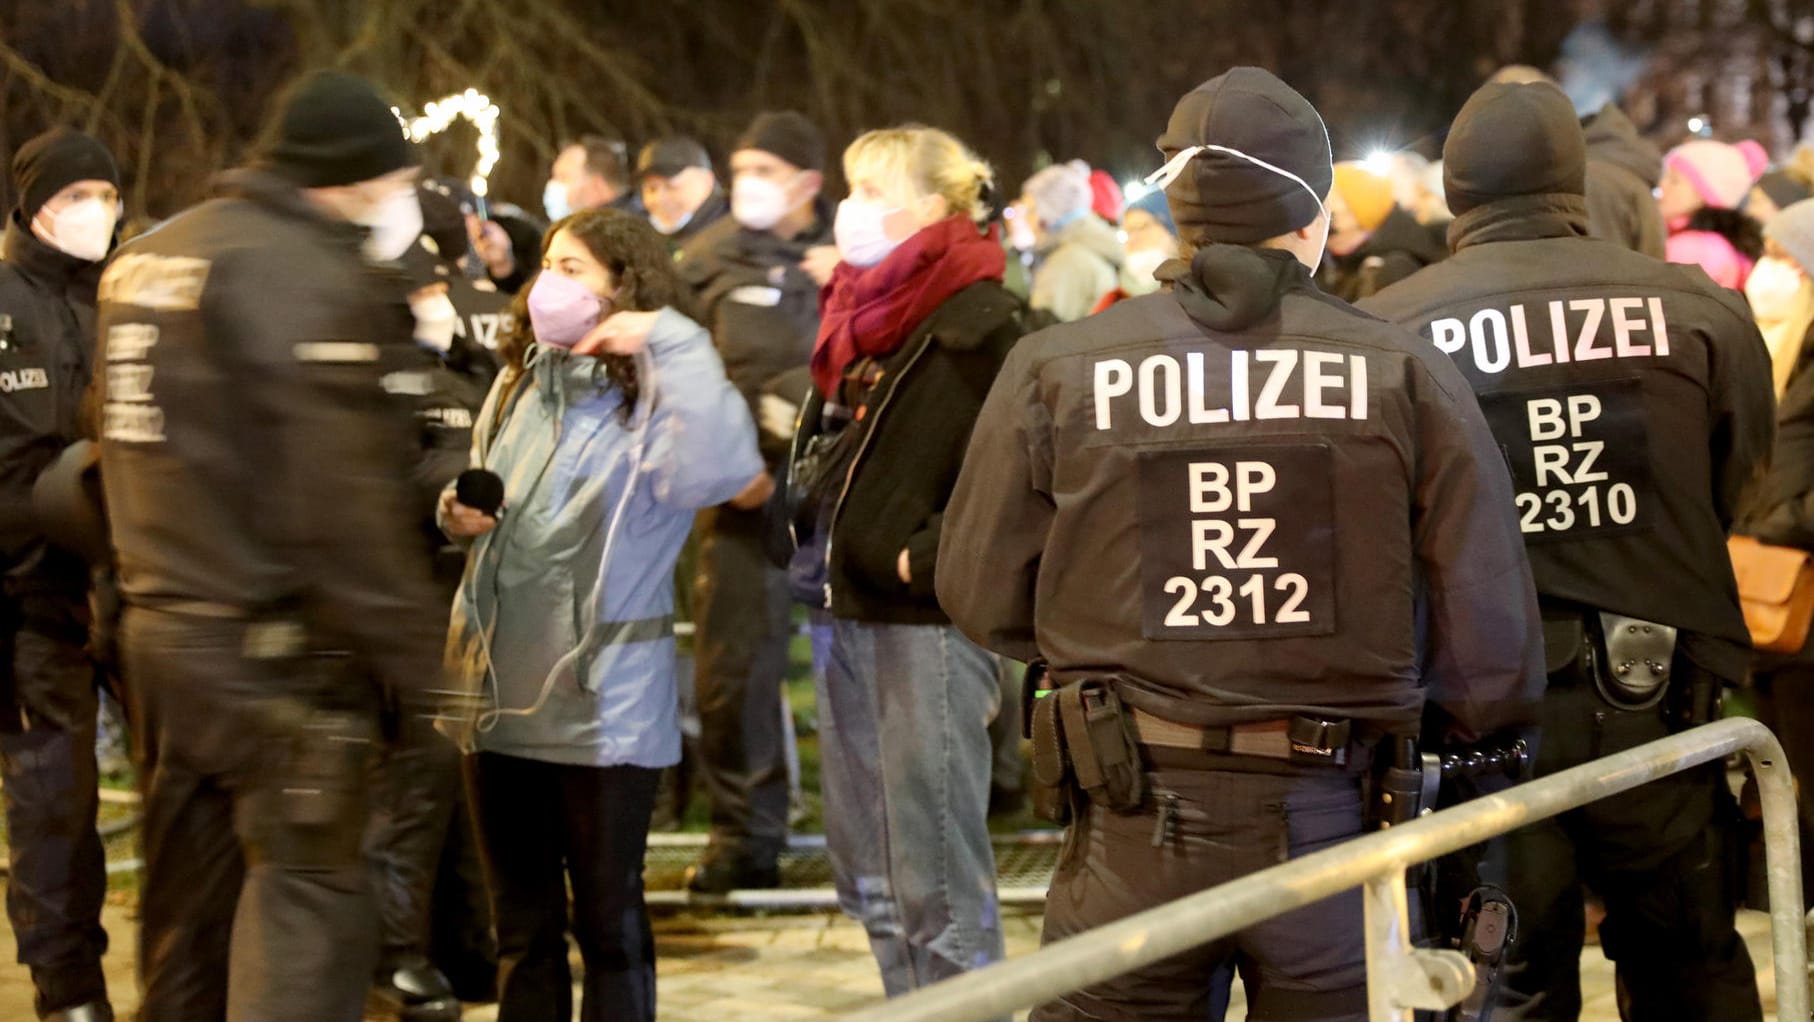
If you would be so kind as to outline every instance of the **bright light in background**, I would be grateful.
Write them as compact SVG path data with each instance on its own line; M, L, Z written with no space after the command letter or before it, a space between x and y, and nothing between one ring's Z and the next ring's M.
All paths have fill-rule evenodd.
M1371 151L1360 161L1363 168L1374 175L1382 177L1389 176L1393 168L1395 153L1382 149L1376 149Z
M466 118L478 131L478 159L469 184L476 196L483 197L488 194L488 177L500 158L497 127L500 110L490 99L475 89L469 88L463 92L427 104L421 117L407 120L398 109L393 107L405 134L413 142L419 143L449 127L456 118Z
M1131 179L1121 184L1125 203L1131 205L1156 190L1139 179Z
M1704 138L1711 136L1712 131L1709 119L1704 115L1697 115L1689 119L1687 123L1688 130L1693 134Z

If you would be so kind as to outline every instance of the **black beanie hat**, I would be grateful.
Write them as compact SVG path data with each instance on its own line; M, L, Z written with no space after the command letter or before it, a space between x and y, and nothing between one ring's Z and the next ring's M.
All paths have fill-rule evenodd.
M1167 200L1182 239L1245 245L1255 244L1302 229L1315 221L1333 182L1332 153L1324 121L1306 99L1268 71L1241 66L1204 83L1180 99L1157 145L1168 160L1194 145L1211 144L1237 150L1300 177L1315 195L1297 182L1235 156L1212 150L1200 152L1166 189Z
M1474 93L1457 115L1444 147L1444 186L1450 209L1458 216L1480 206L1512 197L1563 194L1584 197L1587 159L1585 137L1571 101L1555 85L1541 82L1526 84L1489 83Z
M271 168L303 188L343 186L371 180L420 163L416 147L405 137L397 115L367 80L339 71L317 71L296 82L285 98L276 132L265 148L264 160Z
M32 138L16 151L12 166L13 182L19 198L18 209L23 219L30 221L55 194L73 183L86 180L105 180L117 187L121 184L114 157L104 145L89 135L66 128L56 128Z
M737 142L733 151L758 150L780 158L800 170L823 171L825 160L825 141L819 129L805 116L794 111L760 113Z

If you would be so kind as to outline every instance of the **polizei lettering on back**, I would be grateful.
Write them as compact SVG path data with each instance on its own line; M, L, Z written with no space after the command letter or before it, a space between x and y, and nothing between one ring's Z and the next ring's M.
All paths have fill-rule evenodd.
M1439 350L1472 364L1480 374L1495 375L1514 367L1523 369L1609 359L1668 357L1670 342L1662 301L1657 297L1554 299L1547 303L1483 309L1466 318L1440 318L1429 323L1429 337Z
M1183 423L1195 425L1290 419L1365 419L1369 416L1367 360L1363 355L1309 349L1247 350L1155 354L1134 360L1116 358L1096 360L1091 368L1096 430L1107 431L1130 415L1156 429Z

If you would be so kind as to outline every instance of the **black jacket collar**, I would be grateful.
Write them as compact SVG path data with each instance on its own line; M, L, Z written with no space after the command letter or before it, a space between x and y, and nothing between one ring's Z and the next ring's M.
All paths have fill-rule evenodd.
M280 216L301 221L344 245L356 249L362 244L368 233L364 227L327 216L309 200L300 187L277 173L263 168L254 167L228 171L217 179L217 190L220 194L250 201Z
M48 289L62 293L69 290L86 291L91 302L101 274L103 263L80 259L63 252L38 238L16 210L8 219L4 240L0 242L0 260L17 267L21 274Z
M1451 249L1456 252L1475 245L1502 242L1589 236L1587 208L1583 197L1570 194L1548 194L1509 198L1486 204L1462 214L1450 225L1448 236Z
M1308 270L1288 251L1211 243L1197 251L1188 266L1178 260L1161 267L1160 278L1173 282L1173 294L1193 320L1214 331L1229 332L1243 331L1273 314L1285 292L1298 289L1314 290Z

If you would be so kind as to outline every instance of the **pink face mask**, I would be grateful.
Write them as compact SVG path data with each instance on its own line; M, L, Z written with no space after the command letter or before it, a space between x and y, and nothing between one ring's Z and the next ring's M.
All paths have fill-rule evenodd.
M603 318L607 302L575 280L551 271L545 271L538 276L529 296L528 305L533 333L537 343L569 350L585 337Z

